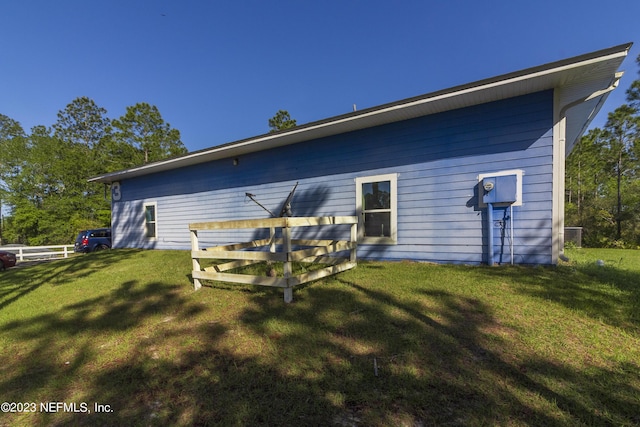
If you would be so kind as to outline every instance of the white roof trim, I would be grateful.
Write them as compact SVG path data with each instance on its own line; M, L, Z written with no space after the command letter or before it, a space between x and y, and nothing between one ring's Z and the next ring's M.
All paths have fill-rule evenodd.
M88 181L107 183L169 170L272 148L423 116L550 89L556 89L566 86L577 87L579 92L591 90L594 86L603 89L611 84L619 67L629 51L631 44L626 44L589 54L480 81L339 116L295 127L291 129L263 135L190 153L176 158L168 159L137 167L93 177ZM581 122L578 127L583 129L602 106L602 102L596 102L587 109L577 109L573 118L570 110L567 114L567 121L577 120ZM575 141L567 141L570 146Z

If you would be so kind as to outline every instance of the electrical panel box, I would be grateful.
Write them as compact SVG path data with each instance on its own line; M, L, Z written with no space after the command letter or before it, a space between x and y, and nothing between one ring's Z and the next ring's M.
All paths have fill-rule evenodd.
M482 187L484 191L483 198L483 202L495 204L504 203L511 204L517 201L517 175L505 175L503 176L483 177Z

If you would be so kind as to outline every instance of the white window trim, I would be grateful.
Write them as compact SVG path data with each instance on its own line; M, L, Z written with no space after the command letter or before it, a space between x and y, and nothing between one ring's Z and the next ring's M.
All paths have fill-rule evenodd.
M397 244L397 173L387 174L368 176L355 178L356 188L356 213L359 219L358 230L358 242L364 244L393 245ZM391 226L390 237L368 237L364 235L364 216L362 202L362 185L366 183L381 181L389 181L391 193L390 204L390 224Z
M148 202L143 204L143 213L142 211L143 219L143 235L146 240L151 241L156 241L158 237L158 215L157 202ZM147 227L146 214L146 210L148 206L153 206L155 214L155 222L154 220L155 228L155 237L151 237L147 236Z

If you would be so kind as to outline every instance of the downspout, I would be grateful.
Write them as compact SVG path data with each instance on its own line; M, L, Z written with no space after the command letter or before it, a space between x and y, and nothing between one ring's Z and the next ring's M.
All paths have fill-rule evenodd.
M564 259L564 189L565 167L564 162L566 158L566 114L569 109L578 105L603 96L611 92L618 87L620 80L624 73L622 72L616 72L612 81L608 87L598 90L586 96L567 103L560 108L557 118L558 127L558 141L559 145L554 153L554 157L556 155L563 160L557 163L557 184L555 185L557 201L557 216L554 214L553 229L553 235L557 237L557 242L552 248L552 253L553 263L557 262L557 258ZM596 107L595 112L600 108ZM553 205L556 206L556 201ZM585 129L583 128L581 134Z
M510 207L510 239L511 237L510 246L510 255L511 265L514 265L514 235L513 237L514 230L513 221L514 223L513 214L513 204L511 204Z

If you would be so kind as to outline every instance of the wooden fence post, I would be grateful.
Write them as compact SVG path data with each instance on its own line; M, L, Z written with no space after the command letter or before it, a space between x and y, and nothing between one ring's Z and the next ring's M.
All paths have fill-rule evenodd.
M284 261L283 270L284 268L284 277L287 282L287 287L284 288L284 299L285 303L291 303L293 299L292 287L288 280L291 278L292 272L290 257L291 251L291 227L290 229L287 224L282 228L283 240L283 251L286 255L286 261Z
M191 247L192 251L198 251L199 249L197 230L191 230ZM192 252L192 257L193 271L199 271L201 270L200 266L199 259L194 257ZM200 280L196 278L193 278L194 284L194 290L198 290L202 287Z

